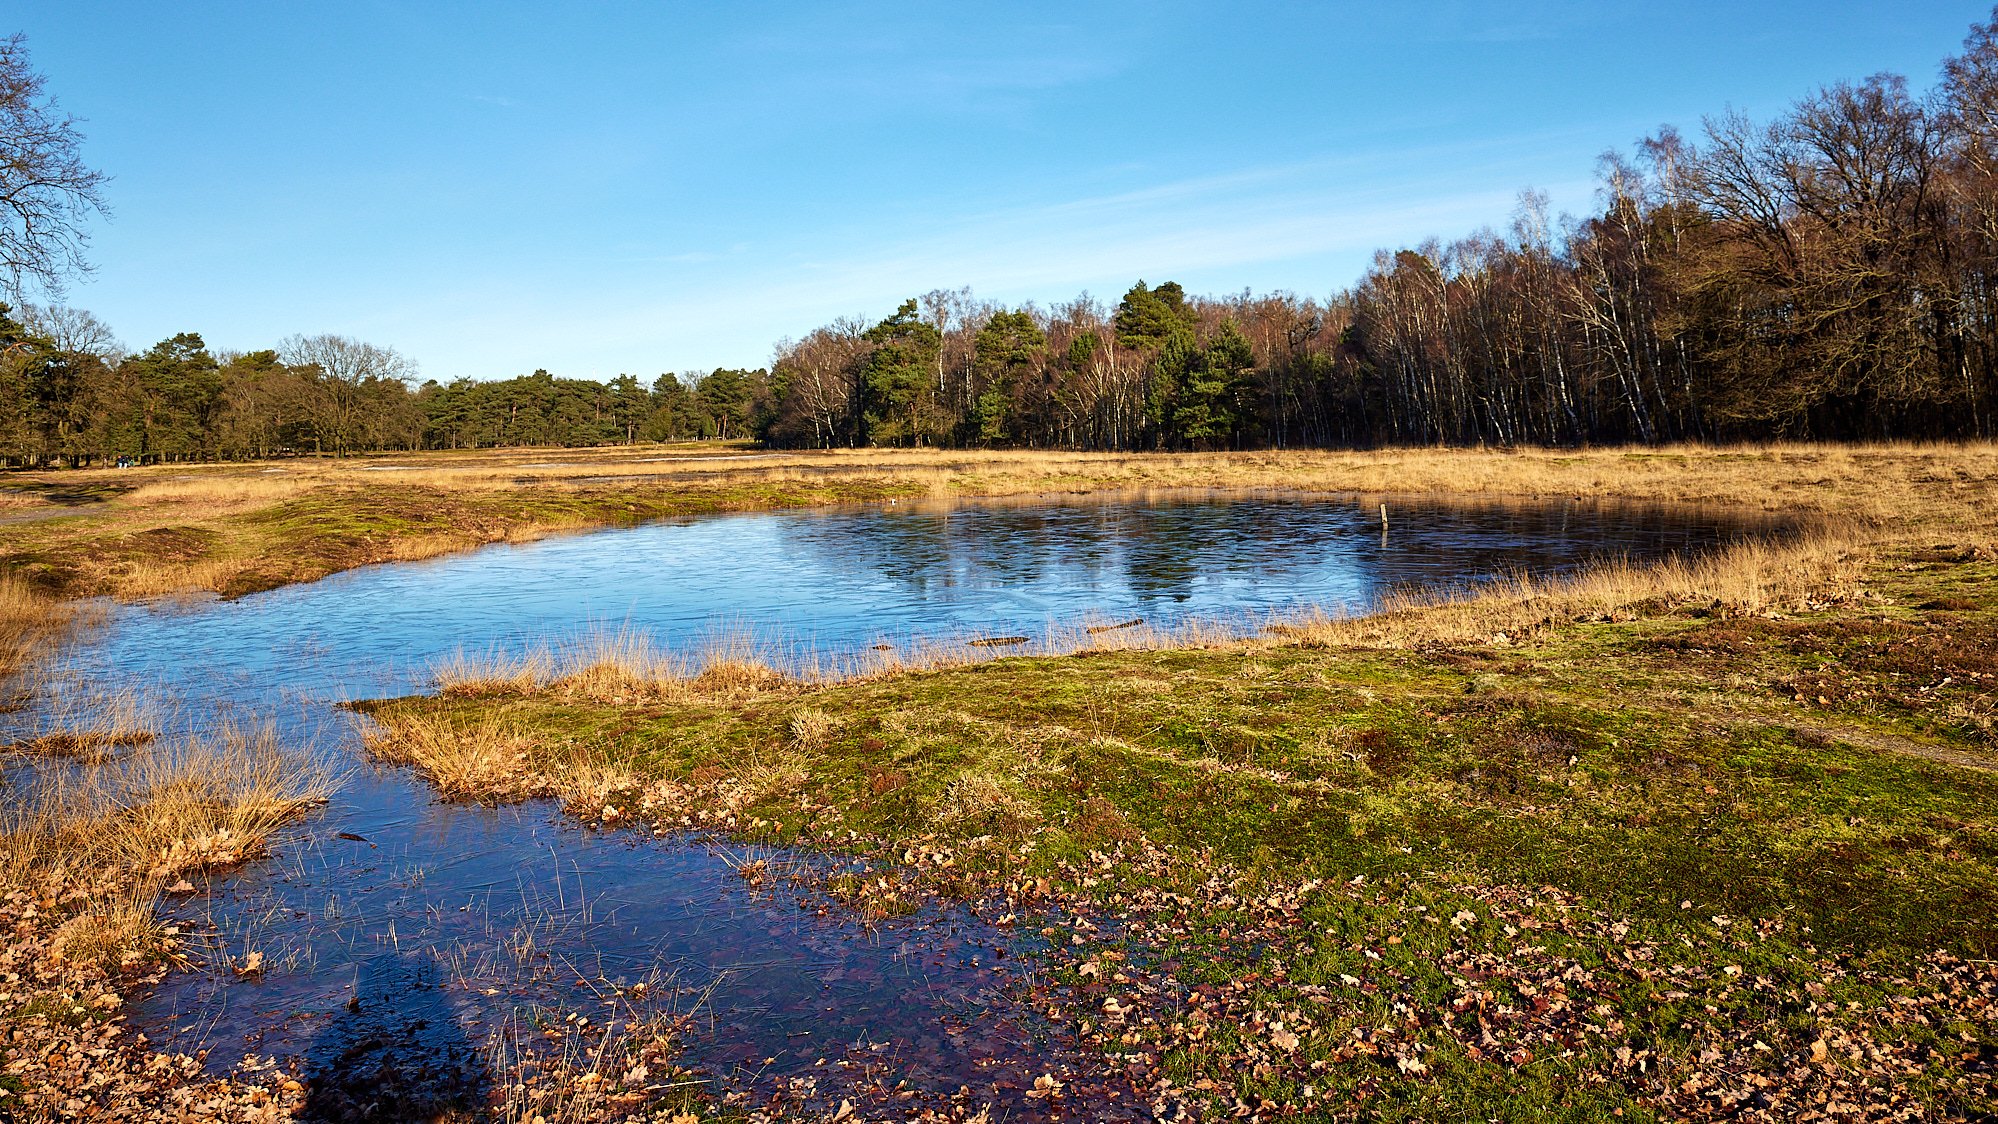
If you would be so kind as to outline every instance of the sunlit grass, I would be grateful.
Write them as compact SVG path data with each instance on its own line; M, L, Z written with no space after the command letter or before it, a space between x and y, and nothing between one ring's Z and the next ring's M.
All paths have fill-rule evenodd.
M1791 537L1748 540L1694 556L1675 556L1648 563L1606 559L1571 574L1548 577L1521 575L1469 588L1396 592L1359 612L1306 611L1273 624L1264 634L1280 641L1393 648L1480 641L1513 642L1529 630L1573 622L1629 620L1645 612L1701 604L1717 615L1744 615L1807 602L1845 599L1855 591L1869 561L1879 557L1878 535L1843 520Z
M285 744L271 726L223 726L207 734L144 742L109 760L43 770L19 782L0 820L0 887L37 896L64 886L107 887L73 920L56 947L88 951L91 959L104 959L112 950L136 951L148 942L154 900L165 883L197 870L225 868L262 855L271 833L303 811L324 801L336 781L324 763Z
M0 751L76 759L93 763L102 762L129 748L146 745L157 739L165 721L161 713L134 687L103 689L90 685L61 684L40 681L40 675L30 675L16 686L37 699L30 727L14 742L0 746Z
M74 607L32 587L18 578L0 570L0 681L15 675L50 649L62 632L74 622L77 614Z
M1341 494L1391 510L1410 497L1529 502L1568 499L1720 505L1775 515L1842 519L1883 533L1936 523L1954 506L1982 503L1985 483L1998 475L1998 443L1937 444L1680 446L1575 450L1406 449L1178 454L1122 454L1039 451L840 450L771 454L713 444L664 448L468 451L219 466L77 471L22 479L112 496L60 521L0 524L0 566L66 592L142 597L192 590L240 593L376 562L416 560L487 544L676 515L895 500L920 501L1105 493L1145 496L1204 491Z
M492 804L515 801L549 792L549 785L530 770L527 756L533 742L496 719L470 724L448 722L421 715L397 715L379 719L379 725L366 736L368 749L378 760L417 767L446 797Z

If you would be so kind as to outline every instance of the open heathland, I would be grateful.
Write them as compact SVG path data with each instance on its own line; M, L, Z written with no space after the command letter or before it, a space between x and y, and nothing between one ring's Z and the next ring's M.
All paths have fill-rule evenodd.
M1024 1119L1932 1119L1998 1112L1998 743L1997 446L1541 452L1410 451L1117 457L1056 454L858 453L731 461L562 453L571 463L444 455L384 473L365 460L167 481L147 473L71 515L0 526L12 550L42 535L66 537L68 570L17 560L17 572L56 590L140 593L115 545L158 525L206 527L210 553L155 570L150 589L242 588L484 541L448 537L466 510L512 512L478 534L501 539L624 521L649 504L692 511L912 495L973 496L1158 488L1698 502L1794 517L1793 530L1696 558L1392 599L1364 618L1302 613L1250 630L1075 629L1059 651L1015 657L998 648L856 662L803 675L758 661L753 643L669 655L630 631L506 659L467 655L438 668L436 695L370 703L372 753L428 775L445 798L489 803L552 796L589 824L824 852L831 861L785 866L833 910L882 921L933 908L965 909L1016 934L1035 969L1001 997L1042 1028L1032 1083L1008 1089L925 1091L833 1079L757 1102L663 1102L627 1090L589 1051L641 1073L672 1064L668 1038L586 1043L531 1094L496 1070L495 1111L526 1120L530 1101L577 1119L820 1118L972 1118L982 1111ZM92 988L49 991L115 1038L117 994L173 962L172 938L134 923L127 943L83 939L110 898L22 890L22 949L94 949ZM218 1081L128 1041L96 1062L119 1074L156 1072L225 1118L282 1118L308 1102L279 1069ZM46 1054L17 1050L9 1064L28 1103L114 1115L131 1078L107 1078L90 1094ZM8 1019L17 1044L71 1025L39 990ZM340 511L403 504L411 518L348 540ZM281 543L305 568L256 568ZM762 858L740 868L753 884L777 871ZM101 724L139 743L137 719Z

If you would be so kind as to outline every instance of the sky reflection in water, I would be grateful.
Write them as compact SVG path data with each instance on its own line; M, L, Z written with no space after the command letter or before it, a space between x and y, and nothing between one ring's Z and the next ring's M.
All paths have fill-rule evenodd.
M1652 557L1710 547L1744 529L1708 513L1568 503L1531 507L1394 506L1384 540L1377 508L1347 500L1205 498L900 505L680 520L355 571L230 602L111 608L109 620L68 655L77 682L144 682L197 724L221 713L265 715L352 766L347 787L280 846L278 858L209 884L177 913L236 955L256 946L275 967L254 983L219 972L181 972L133 1011L140 1028L184 1046L211 1045L219 1066L247 1052L304 1055L331 1066L353 1042L384 1029L348 1011L346 999L374 989L363 1009L451 1011L466 1025L538 1003L576 1002L576 977L638 980L657 969L698 991L720 979L707 1007L714 1032L693 1049L698 1062L793 1072L853 1044L893 1041L889 1057L943 1088L995 1078L985 1059L1029 1032L980 1016L1018 951L1011 938L956 913L928 913L872 931L812 916L788 890L754 895L706 845L585 832L543 804L496 810L439 804L408 772L356 765L354 721L328 701L422 690L430 663L459 649L479 651L627 625L679 646L731 627L828 655L885 640L1026 632L1090 616L1165 625L1191 617L1232 618L1312 605L1361 609L1393 586L1457 584L1511 571L1557 572L1606 556ZM506 950L526 933L538 943L526 963Z

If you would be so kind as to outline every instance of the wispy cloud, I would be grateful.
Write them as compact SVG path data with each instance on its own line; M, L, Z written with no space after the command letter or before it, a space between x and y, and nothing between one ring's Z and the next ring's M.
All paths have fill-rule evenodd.
M574 357L583 338L591 375L762 361L777 338L798 335L841 314L883 315L898 300L935 287L970 285L983 296L1017 302L1063 300L1086 288L1112 297L1135 278L1184 280L1198 290L1289 287L1322 294L1355 281L1373 251L1504 223L1523 184L1506 182L1502 172L1465 166L1457 188L1414 168L1396 183L1346 175L1363 157L1335 157L1164 182L1120 192L1075 196L897 226L893 238L860 231L813 244L737 246L728 254L692 251L636 262L613 283L532 298L556 303L551 315L524 318L507 311L527 294L485 295L460 307L463 319L438 309L415 310L410 329L447 331L454 341L442 351L495 365L464 373L502 374L540 354ZM1589 198L1587 182L1547 184L1558 204L1577 205ZM522 323L548 324L546 339L522 338Z
M736 40L730 49L758 67L766 97L784 97L801 90L814 99L830 99L855 112L925 105L936 111L1015 106L1020 100L1114 77L1131 67L1130 43L1064 25L965 19L958 12L941 10L938 18L852 20L825 15L803 16L784 26L765 28Z

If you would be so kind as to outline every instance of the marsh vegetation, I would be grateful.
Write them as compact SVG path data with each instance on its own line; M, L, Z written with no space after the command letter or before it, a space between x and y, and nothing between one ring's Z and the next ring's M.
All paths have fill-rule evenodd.
M1383 252L1343 291L1207 297L1138 280L1116 300L1011 307L942 289L778 343L768 367L638 377L427 380L395 349L326 333L233 353L187 331L130 351L97 316L65 304L107 184L14 33L0 44L0 722L0 1120L516 1122L1998 1120L1998 392L1998 22L1977 25L1926 96L1892 74L1823 87L1761 125L1733 112L1602 158L1599 203L1575 220L1526 192L1506 229Z
M824 892L883 923L938 895L1039 934L1058 987L1032 996L1065 1037L1106 1051L1028 1094L1105 1117L1142 1100L1148 1110L1413 1119L1531 1110L1564 1118L1955 1115L1988 1111L1993 941L1991 584L1998 562L1986 538L1929 541L1989 509L1988 483L1940 496L1908 492L1899 520L1848 522L1695 559L1400 599L1373 616L1292 619L1258 634L823 679L731 673L724 684L605 647L566 672L448 669L441 694L382 706L379 749L448 775L464 799L557 795L572 814L600 824L716 830L745 840L863 855L891 877L827 877Z
M1215 614L1216 589L1053 622L993 609L986 630L877 646L884 620L865 606L851 628L800 646L742 622L646 629L557 591L495 586L494 630L468 635L438 625L489 612L467 574L500 581L586 564L604 582L623 572L601 550L663 559L699 590L703 554L741 556L721 519L560 540L406 567L367 569L239 600L100 608L99 641L71 641L68 673L170 668L156 637L197 642L217 683L258 683L266 672L213 674L259 651L366 714L367 754L323 820L278 852L279 877L189 878L210 904L154 907L182 874L39 907L34 920L109 993L155 980L135 1009L150 1036L189 1024L254 1036L304 1067L259 1071L256 1053L171 1071L173 1082L301 1109L328 1083L326 1043L373 1041L366 1014L262 1031L246 996L312 1009L346 993L456 996L488 1030L510 1025L469 1078L425 1055L349 1057L350 1066L398 1065L469 1105L808 1118L846 1101L867 1116L1141 1117L1190 1113L1423 1119L1521 1110L1578 1119L1986 1112L1994 898L1990 525L1998 452L1984 446L1189 456L819 454L797 460L651 462L616 452L513 464L487 454L367 475L345 464L300 479L221 470L104 502L62 528L72 541L122 542L139 523L204 520L221 529L297 501L287 541L309 543L332 530L310 513L392 502L427 511L363 560L429 552L434 521L500 499L800 503L858 485L895 501L869 511L746 517L838 536L847 562L868 556L871 525L905 550L950 518L955 548L982 559L1053 511L1178 511L1227 500L1169 490L1196 481L1302 514L1305 537L1264 578L1310 570L1311 553L1381 559L1375 514L1385 495L1411 556L1439 557L1419 530L1424 492L1478 499L1515 536L1564 511L1579 542L1611 511L1576 494L1733 507L1764 533L1730 539L1724 522L1669 550L1499 570L1483 580L1369 585L1359 601ZM119 811L189 840L266 838L320 788L266 788L316 775L240 763L284 758L270 735L238 736L189 805L202 822L134 813L138 793L197 791L186 779L139 783L199 758L143 708L73 706L72 743L37 742L66 726L26 711L15 759L61 765ZM577 1024L556 985L573 974L618 1003L651 995L618 1019ZM813 950L803 976L739 959L776 937ZM144 827L189 872L259 852L176 844ZM19 832L23 869L50 870L66 835ZM623 905L566 888L550 899L528 854L553 862L552 883L588 878ZM371 682L296 652L346 648L351 666L400 663ZM295 652L243 622L316 620ZM519 902L457 885L520 871ZM130 869L104 842L61 869ZM408 801L445 800L405 845ZM204 995L232 995L227 1020L203 1023ZM0 527L19 543L65 521ZM965 640L1030 634L1027 645L979 648ZM443 848L463 871L445 875L426 851ZM988 510L941 497L1014 497Z
M0 524L0 563L28 588L71 596L144 597L201 590L238 595L374 563L422 559L481 545L678 516L926 498L1005 497L1128 489L1265 489L1374 496L1525 500L1590 499L1729 506L1765 513L1896 519L1906 503L1936 504L1910 489L1929 476L1945 485L1965 472L1972 481L1989 445L1881 447L1792 444L1708 450L1693 446L1646 450L1516 450L1496 455L1433 449L1175 455L1018 452L976 454L930 450L839 450L777 455L709 446L420 455L385 458L12 475L23 518Z

